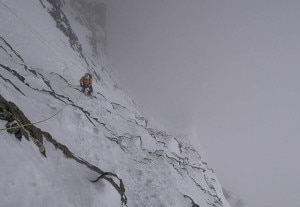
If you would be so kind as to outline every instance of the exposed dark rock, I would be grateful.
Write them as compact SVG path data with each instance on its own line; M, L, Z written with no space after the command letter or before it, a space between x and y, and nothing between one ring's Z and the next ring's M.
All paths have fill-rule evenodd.
M7 132L13 134L15 134L19 132L21 130L19 129L20 127L17 122L18 121L14 120L10 122L6 122L8 123L5 125L7 129Z
M58 142L52 137L50 133L42 131L38 128L31 124L31 123L26 117L22 111L13 103L8 101L0 95L0 113L8 112L14 117L14 121L6 123L6 127L9 127L8 132L15 134L16 138L21 139L23 134L28 140L32 139L34 143L38 146L40 153L46 157L46 150L43 144L43 136L48 141L54 145L56 149L59 149L66 157L74 160L79 163L84 165L93 171L99 173L101 178L106 180L120 193L121 199L122 204L127 205L127 198L125 194L125 188L123 183L121 179L115 174L107 171L104 177L104 171L97 167L82 159L75 156L68 148L68 147ZM111 177L117 178L120 183L118 184ZM111 176L110 178L107 175Z
M188 198L190 201L192 205L192 207L201 207L199 205L195 203L193 199L189 196L187 195L183 195L184 198Z
M12 114L4 109L4 106L0 106L0 118L1 120L12 121Z
M21 140L22 136L22 131L20 129L16 134L15 132L15 137L20 140Z

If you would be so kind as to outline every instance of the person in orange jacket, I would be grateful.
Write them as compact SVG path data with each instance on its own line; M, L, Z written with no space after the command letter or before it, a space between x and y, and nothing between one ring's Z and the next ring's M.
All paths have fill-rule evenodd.
M92 75L88 73L87 73L82 77L81 77L80 81L80 85L82 88L82 92L84 93L86 88L88 88L89 89L88 94L89 95L91 95L92 91L93 93L92 80Z

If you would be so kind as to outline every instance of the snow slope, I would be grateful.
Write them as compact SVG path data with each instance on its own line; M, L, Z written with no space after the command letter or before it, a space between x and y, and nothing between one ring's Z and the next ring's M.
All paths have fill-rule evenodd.
M200 154L181 137L174 136L159 128L155 122L149 120L129 97L121 90L108 71L109 66L105 57L105 35L100 22L92 23L98 18L87 15L86 11L91 11L95 14L104 8L100 1L40 0L1 0L0 5L0 93L0 113L9 112L13 116L23 135L21 140L3 130L8 120L0 120L0 165L0 206L93 206L110 207L123 205L136 207L161 206L183 207L188 206L214 207L229 206L222 192L222 188L213 172L201 158ZM87 70L94 75L94 88L93 97L89 97L81 93L77 81ZM91 182L102 174L103 178L96 182ZM29 123L37 123L33 126L21 126ZM91 8L100 8L95 11Z

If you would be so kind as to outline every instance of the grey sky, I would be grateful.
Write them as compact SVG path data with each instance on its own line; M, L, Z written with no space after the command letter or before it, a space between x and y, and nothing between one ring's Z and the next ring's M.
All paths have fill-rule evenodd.
M300 100L300 68L300 0L185 0L108 0L108 46L111 60L127 92L150 113L167 125L197 134L197 140L209 163L215 170L223 185L242 197L249 207L276 207L300 205L300 167L298 166L300 154L299 146Z

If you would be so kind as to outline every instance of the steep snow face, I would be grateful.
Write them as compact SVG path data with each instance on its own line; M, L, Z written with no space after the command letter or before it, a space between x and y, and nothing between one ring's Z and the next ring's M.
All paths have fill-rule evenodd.
M110 207L124 205L135 207L163 206L182 207L229 207L218 181L213 172L201 158L200 154L192 148L184 138L172 135L160 129L155 122L149 121L130 98L120 90L117 84L107 71L107 64L103 49L105 35L102 28L98 28L103 22L94 20L102 16L89 16L84 12L90 10L90 6L97 8L103 8L102 4L98 7L96 1L22 0L1 0L0 5L0 93L1 136L0 151L1 168L0 173L0 194L1 206L106 206ZM81 93L78 80L87 70L93 74L94 82L94 91L91 97ZM2 118L4 112L9 113L23 135L20 141L13 135L3 130L10 120ZM13 102L25 115L12 108ZM99 182L90 182L100 176ZM25 124L34 123L34 126ZM98 42L94 46L93 41Z
M88 30L81 30L75 31L77 35L84 31L89 31L91 34L85 34L85 36L79 37L81 41L87 41L89 46L88 48L92 50L89 56L94 57L101 57L102 52L105 51L105 33L103 28L105 28L106 16L106 8L105 4L98 1L93 1L71 0L65 0L66 4L67 5L71 5L72 10L68 10L67 6L65 7L64 11L66 11L68 16L73 17L68 19L72 20L70 21L74 20L84 27L88 28ZM77 26L73 28L78 28Z

